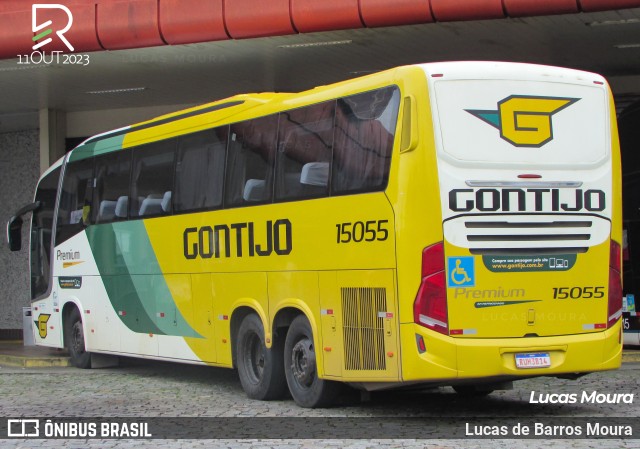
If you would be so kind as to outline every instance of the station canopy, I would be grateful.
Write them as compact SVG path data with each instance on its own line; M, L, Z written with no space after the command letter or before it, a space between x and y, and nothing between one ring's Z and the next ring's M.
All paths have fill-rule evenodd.
M38 21L52 20L51 29L66 25L66 12L52 6L63 3L73 16L73 25L65 35L75 49L71 53L56 33L51 33L52 42L41 49L89 57L72 59L79 64L47 63L33 53L34 39L32 1L1 1L0 7L0 132L37 127L39 109L55 109L69 112L204 103L239 93L274 91L298 91L406 64L453 60L493 60L527 62L561 66L597 72L610 79L620 108L640 97L640 0L183 0L40 0L40 4L52 4L38 12Z

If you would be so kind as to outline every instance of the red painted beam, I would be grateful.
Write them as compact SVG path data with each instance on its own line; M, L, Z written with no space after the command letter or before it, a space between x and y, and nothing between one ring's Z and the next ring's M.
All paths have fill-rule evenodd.
M137 0L135 1L124 1L104 2L98 3L97 18L97 33L102 46L108 50L149 47L165 44L161 37L159 27L158 0Z
M224 26L223 5L223 0L161 0L159 4L159 21L161 33L165 42L173 45L200 42L224 40L229 38Z
M640 7L640 0L579 0L581 10L585 12L597 11L610 10L630 8Z
M235 39L294 34L295 30L291 22L289 0L224 0L224 18L228 35Z
M32 31L31 14L30 8L28 11L17 11L0 13L0 58L5 59L16 58L18 54L31 54L34 43L31 39L35 36Z
M72 13L73 23L70 29L63 36L67 39L74 49L75 53L102 50L96 31L96 6L93 2L85 3L71 3L66 5ZM60 29L64 28L68 21L68 16L62 9L45 9L38 13L38 19L41 23L47 20L52 20L52 26L54 30ZM57 36L53 33L52 42L42 47L41 50L46 52L59 51L69 53L70 51L64 42Z
M421 23L487 19L609 10L640 7L640 0L73 0L72 0L38 0L38 3L60 3L72 10L74 25L65 35L77 53L105 49L121 49L185 43L291 34L295 33ZM34 44L31 22L31 7L35 0L0 0L0 58L14 58L19 54L29 54ZM39 19L42 23L48 16L54 23L53 30L60 29L57 24L66 22L66 14L60 10L50 10ZM63 42L52 32L52 42L42 47L44 51L67 50Z
M436 20L445 22L450 21L476 20L504 18L505 14L501 0L466 0L462 1L456 0L431 0L431 6L433 14Z
M364 26L360 16L358 0L291 0L291 17L295 27L300 33L360 28Z
M374 27L411 24L428 23L434 21L430 6L429 0L360 0L359 3L361 17L366 27Z
M517 17L541 15L575 13L579 12L578 0L503 0L504 9L509 17Z
M84 52L101 50L103 49L98 39L96 26L97 14L97 6L92 2L83 2L85 3L71 4L68 6L73 15L74 23L68 34L68 39L75 48L75 52Z

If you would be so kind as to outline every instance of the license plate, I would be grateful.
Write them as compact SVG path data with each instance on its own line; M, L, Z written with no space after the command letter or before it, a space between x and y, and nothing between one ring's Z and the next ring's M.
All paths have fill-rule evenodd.
M523 354L515 354L515 359L516 367L520 369L547 368L551 366L551 362L549 353L525 353Z

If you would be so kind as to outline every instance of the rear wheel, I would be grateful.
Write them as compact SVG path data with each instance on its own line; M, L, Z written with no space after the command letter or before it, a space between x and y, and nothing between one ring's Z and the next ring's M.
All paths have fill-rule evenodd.
M79 312L75 307L70 313L65 322L65 345L69 352L71 363L76 367L84 369L87 369L91 367L91 354L86 351L82 320Z
M286 384L283 363L283 346L281 340L274 335L274 341L271 349L267 349L265 345L264 330L262 322L256 314L250 314L243 319L238 332L236 357L238 372L243 389L250 399L269 400L282 398L286 392Z
M305 315L298 315L293 321L289 328L285 342L284 352L286 380L293 398L299 406L310 408L330 406L335 400L340 390L341 384L318 378L316 356L311 327Z

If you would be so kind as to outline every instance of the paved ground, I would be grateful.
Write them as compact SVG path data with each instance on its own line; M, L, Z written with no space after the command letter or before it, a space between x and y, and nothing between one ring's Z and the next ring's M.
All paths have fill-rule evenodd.
M247 400L234 371L186 365L129 360L119 367L95 370L55 367L29 368L0 366L0 415L7 417L82 417L87 418L134 417L208 417L195 422L202 425L261 426L266 433L278 426L293 426L295 439L151 440L0 440L0 448L38 448L63 446L70 448L179 448L185 447L248 448L359 448L380 447L451 449L456 448L500 449L549 447L548 441L539 440L421 439L419 434L406 439L385 439L386 433L375 424L386 420L418 423L443 422L445 429L460 430L475 417L488 417L484 424L519 421L533 425L534 421L565 424L569 418L594 417L605 420L612 416L617 424L640 423L640 363L625 363L619 371L592 374L576 381L547 378L530 379L515 383L515 390L496 392L484 399L463 399L448 388L427 391L383 393L372 396L369 402L361 403L355 394L345 396L342 405L329 409L315 410L301 409L290 400L266 402ZM531 394L560 393L577 395L578 401L583 391L605 393L634 393L633 403L605 404L530 404ZM600 439L553 440L553 448L640 448L640 440ZM314 426L325 425L324 418L329 418L325 439L305 439ZM341 439L341 430L351 427L371 439ZM392 429L389 436L398 436L399 431ZM425 426L425 438L433 430ZM458 417L446 422L441 417Z

